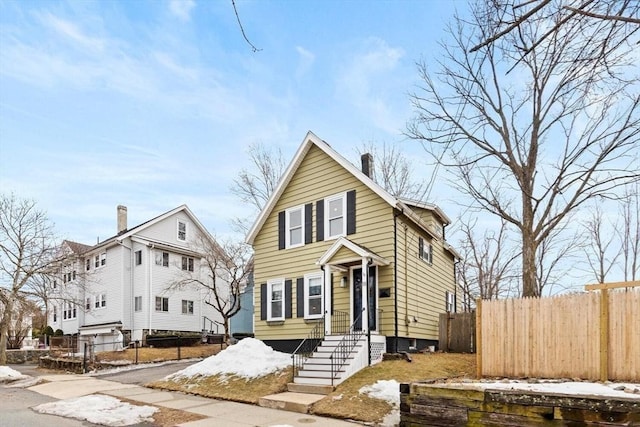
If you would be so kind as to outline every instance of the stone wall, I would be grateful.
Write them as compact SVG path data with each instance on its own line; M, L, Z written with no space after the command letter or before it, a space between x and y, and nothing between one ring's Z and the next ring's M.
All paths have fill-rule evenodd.
M7 350L7 364L39 364L40 357L50 355L50 351L45 349L31 349L27 350Z
M400 427L445 426L610 426L640 425L640 399L628 398L615 398L599 396L577 396L514 390L483 390L464 385L456 387L445 384L434 384L415 383L401 385L401 418Z

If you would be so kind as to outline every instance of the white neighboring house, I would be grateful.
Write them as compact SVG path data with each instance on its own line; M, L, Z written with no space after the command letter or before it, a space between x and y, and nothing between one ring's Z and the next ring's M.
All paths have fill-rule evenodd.
M196 248L202 237L213 238L185 204L132 228L127 229L127 207L117 207L118 234L92 247L65 240L62 249L68 257L52 283L53 290L48 317L49 325L54 329L62 329L65 334L79 334L81 340L107 346L117 340L120 331L130 340L143 340L149 332L187 332L216 331L222 317L204 301L209 297L204 289L193 285L176 287L176 283L183 279L200 275L201 257Z

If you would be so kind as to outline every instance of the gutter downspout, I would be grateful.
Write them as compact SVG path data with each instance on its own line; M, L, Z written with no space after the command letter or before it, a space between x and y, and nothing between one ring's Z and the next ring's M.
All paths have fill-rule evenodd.
M153 301L152 288L152 275L153 271L152 262L149 262L148 279L147 286L148 284L148 307L149 313L148 317L149 321L148 328L148 334L150 334L152 329L152 313L155 307L155 304L152 305ZM155 244L148 244L149 251L148 251L150 261L154 254L153 251L155 248Z
M134 311L135 307L134 284L134 273L133 269L134 265L133 254L133 241L131 247L127 247L121 239L118 243L125 248L129 250L130 256L130 262L129 266L130 274L130 290L131 294L130 296L131 300L130 301L131 305L129 311L129 316L130 328L131 332L130 339L131 341L133 339L134 327Z
M397 255L397 218L402 212L394 208L394 218L393 216L394 224L394 347L393 351L395 354L398 350L398 271L397 266L398 262Z

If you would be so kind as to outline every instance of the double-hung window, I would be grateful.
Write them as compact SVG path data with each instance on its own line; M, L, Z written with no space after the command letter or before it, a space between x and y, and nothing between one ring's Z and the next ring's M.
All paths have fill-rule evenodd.
M107 256L106 252L100 254L100 266L102 266L106 265L107 257Z
M431 242L427 242L420 236L418 244L418 256L429 264L433 264L433 246Z
M155 309L156 311L167 312L169 311L169 302L168 297L162 297L156 296L155 299Z
M194 270L194 258L190 257L183 256L182 259L182 270L187 271L193 272Z
M142 251L140 250L136 251L135 252L135 265L141 265L142 263Z
M182 300L182 314L194 314L194 301L190 300Z
M327 211L325 217L325 230L327 239L335 238L346 235L346 192L338 195L332 196L325 199L325 208Z
M267 304L267 320L269 321L284 320L285 316L284 308L285 292L284 279L274 279L267 282L267 295L268 299Z
M94 265L95 268L98 268L100 265L100 256L98 255L96 255L94 259L95 260Z
M455 295L453 292L447 291L446 294L446 312L451 313L455 313L456 311L456 300Z
M104 294L97 294L95 297L95 308L102 308L106 307L106 295Z
M169 254L170 253L166 252L157 251L155 257L155 263L160 266L167 267L169 266Z
M89 271L90 269L91 264L91 260L89 259L87 259L86 262L86 271Z
M323 314L323 277L322 273L314 273L312 274L308 274L304 276L304 318L320 318Z
M305 223L304 218L304 205L291 208L286 210L286 247L288 248L300 246L304 245L304 227Z
M134 301L134 311L137 312L142 311L142 296L135 296Z
M85 310L89 311L91 308L91 297L87 297L85 301Z
M182 241L186 241L187 239L187 225L186 221L178 220L177 225L177 240Z

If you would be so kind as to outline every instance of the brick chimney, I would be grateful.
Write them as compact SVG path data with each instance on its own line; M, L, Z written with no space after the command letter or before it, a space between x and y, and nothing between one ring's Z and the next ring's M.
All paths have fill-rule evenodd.
M127 207L122 205L118 205L117 208L117 231L118 235L119 235L127 231Z
M373 156L369 153L365 153L361 155L362 172L370 178L372 178L373 172Z

